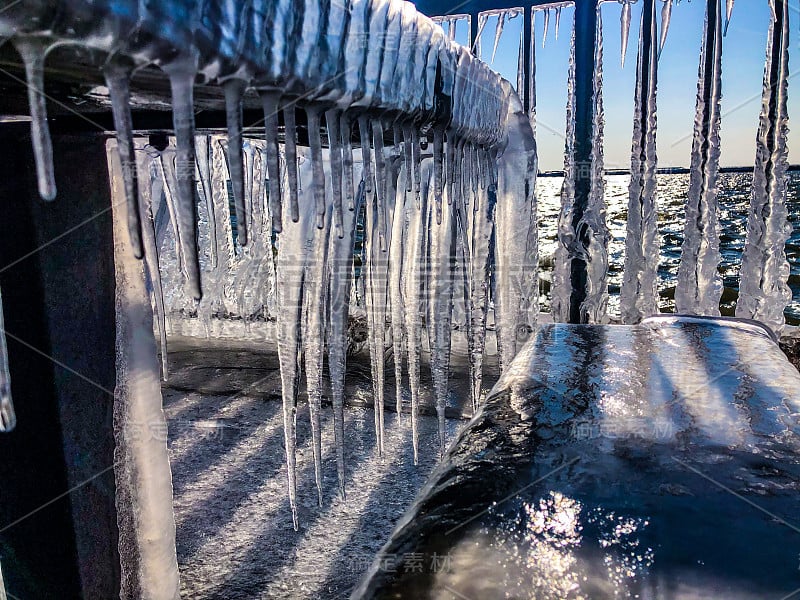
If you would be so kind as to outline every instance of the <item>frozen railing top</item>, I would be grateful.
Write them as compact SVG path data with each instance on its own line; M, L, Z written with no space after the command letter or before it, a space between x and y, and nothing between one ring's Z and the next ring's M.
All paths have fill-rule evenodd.
M278 111L300 104L309 116L310 146L319 146L320 113L325 112L327 127L344 113L348 124L353 119L379 121L378 136L386 124L433 137L434 152L441 160L442 141L474 145L492 156L508 142L507 124L520 122L507 115L523 110L511 85L465 49L448 38L434 22L417 12L412 3L395 0L322 1L254 0L243 2L228 0L141 2L133 0L53 0L10 4L0 14L0 38L12 41L25 65L39 190L44 199L53 199L56 194L43 88L45 56L53 47L76 44L88 50L104 73L112 104L127 197L131 243L137 256L142 254L136 171L133 155L130 80L138 68L157 64L169 77L178 150L176 155L181 243L187 256L196 254L194 190L194 84L218 84L224 87L230 147L231 176L243 244L247 234L244 220L241 147L243 98L247 88L257 90L263 104L273 228L282 230L278 129ZM201 297L198 261L189 259L185 270L193 297ZM315 198L319 225L324 211L324 196ZM290 185L293 221L297 217L296 195ZM341 224L341 201L336 208L337 221Z
M392 0L312 1L305 2L254 0L248 2L169 0L161 2L64 0L28 2L10 6L0 14L0 36L11 39L25 57L28 44L37 43L42 54L56 45L79 44L107 53L107 61L137 67L155 63L169 74L188 73L206 83L224 83L235 80L261 91L337 107L381 113L388 118L412 119L420 128L441 126L474 143L491 146L501 142L511 89L497 74L448 37L430 19L418 13L412 3Z

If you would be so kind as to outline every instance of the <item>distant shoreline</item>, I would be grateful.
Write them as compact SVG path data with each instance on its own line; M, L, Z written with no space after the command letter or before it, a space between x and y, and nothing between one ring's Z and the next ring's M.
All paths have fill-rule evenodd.
M690 172L690 169L686 167L664 167L656 169L658 174L686 174ZM753 172L753 166L746 167L742 166L740 167L720 167L719 172L724 173L742 173ZM537 176L540 177L563 177L564 173L562 169L555 171L540 171ZM608 169L604 171L604 175L630 175L629 169ZM788 171L800 171L800 164L789 165Z

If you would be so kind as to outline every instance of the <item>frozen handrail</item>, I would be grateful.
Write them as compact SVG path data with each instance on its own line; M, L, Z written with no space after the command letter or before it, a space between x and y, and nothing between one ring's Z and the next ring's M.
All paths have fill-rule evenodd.
M130 128L128 80L134 69L154 63L170 76L177 147L178 216L190 290L197 299L201 294L195 251L193 190L194 162L193 84L197 80L224 86L229 129L234 140L241 136L241 97L247 86L258 90L263 98L273 201L280 202L276 144L277 110L299 103L317 115L319 110L366 114L386 120L413 123L415 129L447 131L448 135L488 150L503 143L510 88L502 86L502 78L453 41L408 1L360 0L349 2L253 0L249 2L169 0L145 4L134 0L60 0L9 5L0 15L0 37L11 40L24 59L29 85L33 135L41 196L52 200L56 192L52 172L52 157L42 89L45 54L56 45L79 44L105 55L104 70L112 98L131 218L130 232L135 254L141 255L141 228L135 207L137 194ZM231 153L237 207L240 211L242 190L236 167L241 164L241 152L234 146ZM281 230L280 210L273 210L275 230ZM244 218L240 218L240 234L245 240ZM312 146L318 137L312 132Z

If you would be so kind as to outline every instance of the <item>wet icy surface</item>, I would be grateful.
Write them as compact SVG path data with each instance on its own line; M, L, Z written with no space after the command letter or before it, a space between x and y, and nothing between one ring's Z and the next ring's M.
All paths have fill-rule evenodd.
M369 586L361 590L364 598L727 598L789 598L800 590L800 500L800 376L761 327L690 319L678 324L664 317L638 326L544 326L511 365L478 415L463 432L370 570ZM409 565L410 557L423 557L417 570Z
M308 408L302 393L298 414L298 495L300 531L294 532L288 503L277 356L266 343L173 339L169 350L173 373L163 392L169 431L168 441L173 473L178 556L183 598L347 598L431 471L439 456L437 422L435 416L420 416L420 463L413 466L410 419L406 413L398 424L392 394L387 394L385 456L377 457L372 409L349 405L345 407L345 452L347 500L338 498L331 407L323 403L323 507L317 506ZM368 358L349 358L347 398L371 395ZM469 410L469 382L467 373L455 368L451 396L462 387L465 409ZM447 419L449 440L466 421ZM429 380L422 385L428 390L430 414L434 414ZM394 390L393 380L386 389Z

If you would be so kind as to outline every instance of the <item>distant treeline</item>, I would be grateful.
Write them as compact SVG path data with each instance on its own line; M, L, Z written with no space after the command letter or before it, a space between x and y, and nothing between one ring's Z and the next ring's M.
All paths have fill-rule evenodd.
M665 167L656 169L658 174L687 174L690 170L686 167ZM720 167L719 172L724 173L745 173L753 171L753 166L746 167L743 166L739 167ZM561 177L565 174L562 169L557 171L540 171L538 174L539 177ZM627 175L631 172L627 169L607 169L604 171L606 175ZM800 164L789 165L789 171L800 171Z

